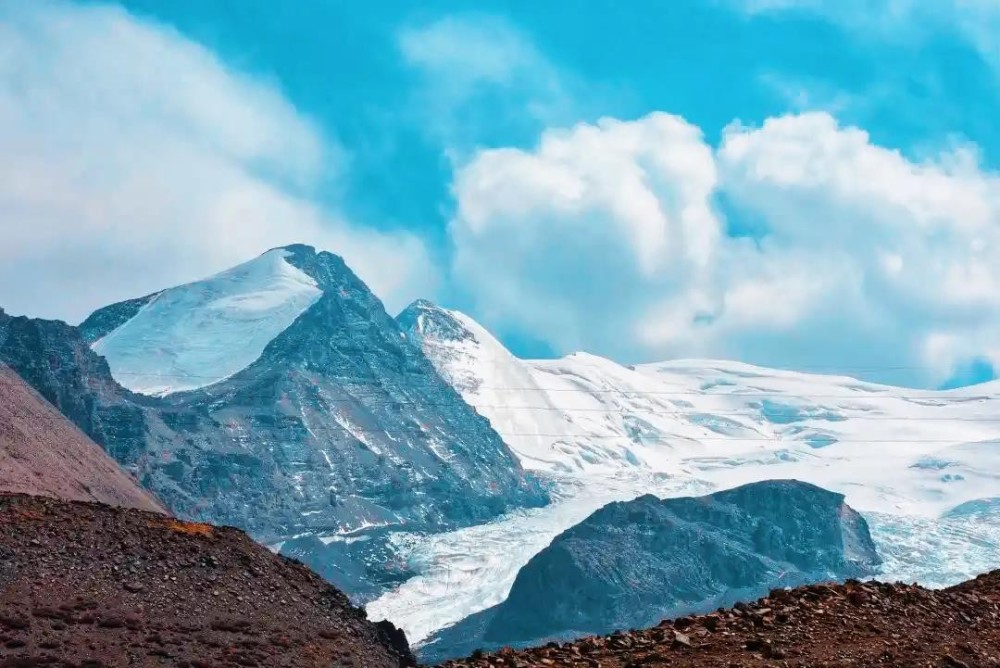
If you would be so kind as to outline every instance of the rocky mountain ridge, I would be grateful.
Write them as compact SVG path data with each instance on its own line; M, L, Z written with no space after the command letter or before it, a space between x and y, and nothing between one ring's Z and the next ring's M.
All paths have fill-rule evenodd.
M104 451L26 383L10 368L0 362L0 492L35 494L70 500L93 501L163 513L161 505L133 479L124 472Z
M666 617L704 611L758 596L775 587L874 575L881 562L864 518L844 503L844 496L798 481L780 480L754 483L700 497L661 499L651 496L609 504L557 537L520 570L505 601L442 631L420 649L422 657L432 661L469 652L476 647L524 646L629 628L644 628Z
M406 565L396 563L386 540L389 530L434 531L485 521L512 508L545 504L548 495L538 480L526 474L487 421L472 410L407 339L379 301L337 256L302 245L268 252L242 273L260 281L246 289L229 273L100 310L82 331L64 323L0 316L0 356L181 517L242 527L258 539L304 560L351 594L366 599L407 575ZM192 302L204 310L197 323L231 317L233 326L220 330L236 342L245 337L245 320L282 300L289 273L297 284L314 283L314 298L292 323L274 336L248 366L204 386L154 398L124 389L113 374L122 372L121 359L108 362L92 350L86 337L106 342L152 312L169 325L173 313L149 310L174 303L189 317ZM198 332L170 332L175 351L130 346L128 355L145 359L163 352L169 360L184 354ZM190 321L178 314L173 320L185 327Z

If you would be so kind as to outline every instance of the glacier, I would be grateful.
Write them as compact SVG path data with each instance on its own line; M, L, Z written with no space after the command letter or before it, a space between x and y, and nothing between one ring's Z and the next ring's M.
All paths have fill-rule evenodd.
M313 278L287 261L290 251L281 248L271 250L254 259L205 279L165 290L152 297L129 319L93 343L93 350L106 358L116 382L135 392L150 395L163 395L212 385L234 374L258 359L266 346L320 298L322 291Z
M881 577L944 587L996 567L1000 559L1000 511L981 500L996 497L1000 482L1000 382L946 391L900 388L839 376L770 369L730 361L684 360L629 366L582 352L554 360L523 360L510 353L492 334L465 314L419 300L399 315L400 325L456 390L492 424L526 467L555 480L558 498L549 507L514 513L491 523L431 537L400 537L399 549L417 575L368 605L370 617L392 619L418 644L435 631L504 600L519 569L557 535L610 501L627 500L650 492L663 498L730 488L767 479L798 479L839 493L867 519L884 562ZM978 513L951 512L971 505Z

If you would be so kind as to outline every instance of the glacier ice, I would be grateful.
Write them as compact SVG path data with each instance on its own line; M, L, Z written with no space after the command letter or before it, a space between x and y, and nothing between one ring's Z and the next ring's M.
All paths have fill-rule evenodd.
M145 394L160 395L212 385L246 367L257 359L268 344L321 296L322 292L311 277L285 260L289 251L275 248L254 259L205 279L163 291L148 302L131 318L93 344L93 349L107 359L115 380L128 389Z
M662 497L701 493L768 479L798 479L845 495L847 503L865 515L884 562L882 577L944 587L1000 565L1000 506L976 502L996 496L1000 481L1000 382L947 391L912 390L870 383L847 377L768 369L729 361L683 360L627 367L593 355L576 354L555 360L523 360L514 356L482 326L463 314L418 301L399 316L400 323L444 377L492 424L525 465L555 479L560 498L551 506L509 516L489 524L435 536L409 536L404 549L417 576L367 606L371 617L393 619L418 644L435 630L504 600L519 568L561 532L605 503L652 493ZM951 510L970 506L983 510L972 517Z

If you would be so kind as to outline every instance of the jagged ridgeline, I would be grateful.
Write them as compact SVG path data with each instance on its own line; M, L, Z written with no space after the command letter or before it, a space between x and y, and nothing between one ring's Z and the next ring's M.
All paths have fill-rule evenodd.
M77 329L61 323L0 315L0 360L7 363L182 517L238 526L261 540L299 557L348 592L365 599L406 574L405 566L394 563L384 537L390 530L433 531L485 521L515 507L546 504L547 492L519 463L487 421L466 404L407 337L364 283L335 255L298 245L274 250L214 277L99 309Z

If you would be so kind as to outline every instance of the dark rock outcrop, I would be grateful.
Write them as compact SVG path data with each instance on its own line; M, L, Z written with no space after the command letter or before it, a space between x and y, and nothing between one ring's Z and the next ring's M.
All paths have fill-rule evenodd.
M658 499L649 495L627 502L609 504L559 536L520 571L506 601L439 633L424 649L425 659L439 659L470 652L477 647L538 644L550 639L566 639L588 634L649 626L668 616L708 610L758 596L774 587L871 575L880 562L864 519L844 503L844 496L798 481L765 481L697 498Z
M61 321L14 317L0 311L0 363L5 363L72 422L122 464L126 465L147 447L147 422L149 417L145 408L156 404L122 388L112 377L106 360L92 351L77 329Z

